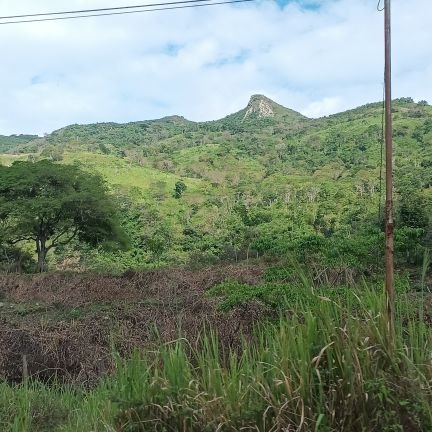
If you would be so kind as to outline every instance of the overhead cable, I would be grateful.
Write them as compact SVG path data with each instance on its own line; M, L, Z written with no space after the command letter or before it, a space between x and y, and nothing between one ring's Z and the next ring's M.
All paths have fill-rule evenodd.
M181 1L165 2L161 3L133 5L113 7L91 9L75 10L61 11L38 13L26 14L20 15L0 16L0 20L8 20L12 19L25 18L44 17L57 15L80 14L107 12L122 10L135 9L139 9L153 7L157 7L192 3L209 2L213 0L185 0Z
M200 1L207 1L207 3L191 4L184 4L177 6L161 7L148 9L128 10L123 11L81 15L65 16L59 16L48 18L6 21L0 21L0 25L6 25L26 23L44 22L77 19L96 17L109 16L133 14L140 13L173 10L202 7L233 4L250 2L257 1L255 0L230 0L215 2L209 2L209 0L199 0ZM170 4L190 3L192 2L173 2ZM192 0L197 3L198 0ZM146 6L150 8L150 5Z

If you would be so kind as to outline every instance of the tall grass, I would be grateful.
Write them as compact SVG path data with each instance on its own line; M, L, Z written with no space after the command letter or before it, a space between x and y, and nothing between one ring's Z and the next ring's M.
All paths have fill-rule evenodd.
M135 353L128 361L119 359L116 373L91 392L68 388L48 387L34 383L13 387L3 385L0 389L0 429L7 431L173 431L191 432L222 431L432 431L432 332L428 325L419 319L408 298L399 301L395 323L395 344L390 343L385 320L385 300L381 292L365 286L353 292L341 293L338 298L322 295L319 290L305 293L303 302L296 300L296 308L270 323L257 325L255 338L244 341L240 349L222 350L216 334L210 329L203 333L199 349L193 349L183 338L163 345L155 352Z

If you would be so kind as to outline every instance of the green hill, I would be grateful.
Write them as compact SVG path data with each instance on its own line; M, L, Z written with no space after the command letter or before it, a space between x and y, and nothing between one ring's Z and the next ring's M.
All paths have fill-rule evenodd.
M6 153L12 151L12 152L21 146L23 146L34 140L39 137L35 135L14 135L6 136L0 135L0 153Z
M118 255L77 249L87 265L122 269L164 263L183 263L201 261L236 260L265 255L282 256L293 253L305 261L314 257L325 266L335 267L354 266L363 270L377 264L377 256L368 257L381 241L379 217L382 134L382 104L376 103L319 119L309 119L260 95L254 95L243 110L216 121L196 123L177 116L124 124L106 123L67 126L43 138L22 139L3 147L1 160L8 164L17 158L51 158L61 163L81 163L90 170L99 172L107 179L123 210L124 222L133 240L132 251ZM410 97L394 100L395 179L399 216L400 260L417 261L429 236L429 224L422 215L429 217L432 179L432 108L425 103L415 103ZM181 197L174 198L175 183L182 180L187 188ZM77 251L58 251L58 262Z

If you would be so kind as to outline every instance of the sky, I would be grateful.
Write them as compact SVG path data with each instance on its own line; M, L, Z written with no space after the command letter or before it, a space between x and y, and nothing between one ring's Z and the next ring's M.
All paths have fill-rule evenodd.
M283 105L311 117L328 115L381 99L383 80L383 13L377 12L377 0L259 0L252 3L67 21L0 26L0 134L33 133L41 135L70 124L111 121L124 122L157 118L177 114L195 121L214 120L244 108L252 94L263 94ZM432 31L430 27L432 0L392 0L393 26L393 97L411 96L416 100L432 100ZM0 15L144 4L146 0L37 0L0 0Z

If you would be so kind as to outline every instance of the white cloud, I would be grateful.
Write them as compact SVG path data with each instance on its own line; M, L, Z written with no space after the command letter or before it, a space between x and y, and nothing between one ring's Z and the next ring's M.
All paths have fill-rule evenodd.
M47 132L68 124L101 121L130 121L179 114L194 120L206 120L218 118L244 107L252 93L263 93L280 103L310 116L321 116L380 99L382 92L383 60L383 16L376 11L376 0L323 0L320 9L302 9L297 2L280 9L272 0L265 0L254 4L245 4L240 7L224 6L50 23L0 26L0 49L2 66L0 70L0 133ZM394 95L432 100L432 33L429 29L432 4L429 0L393 0ZM4 0L1 15L65 9L128 5L127 0L71 0L60 8L58 1Z
M306 108L302 111L304 115L315 118L323 116L329 113L334 113L340 111L343 107L341 102L342 102L341 98L337 97L325 97L324 99L310 103Z

